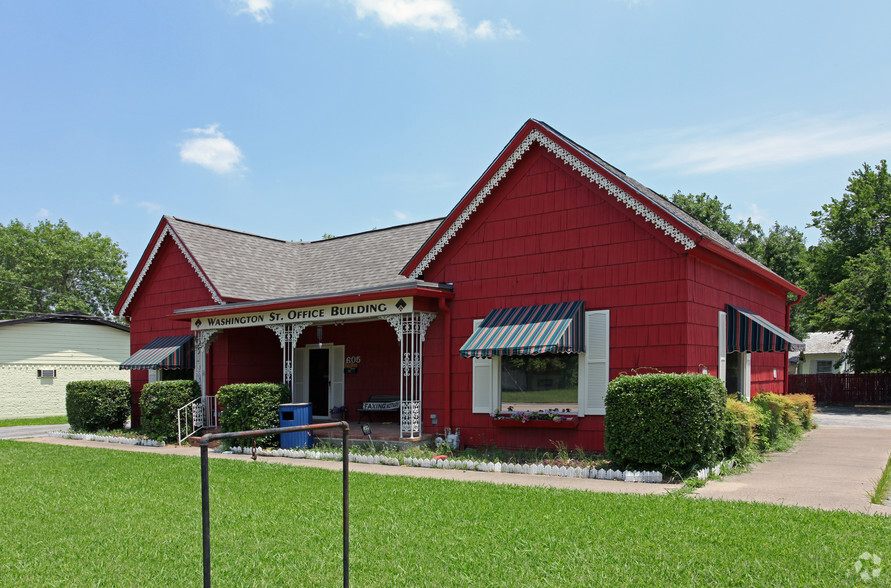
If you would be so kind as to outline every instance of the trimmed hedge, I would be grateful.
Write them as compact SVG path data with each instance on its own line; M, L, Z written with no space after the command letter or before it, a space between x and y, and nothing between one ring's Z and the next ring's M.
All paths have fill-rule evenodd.
M99 380L95 381L79 381L69 382L66 387L66 412L71 429L76 431L93 432L101 430L121 429L130 414L130 399L131 393L129 383L125 381L115 380Z
M768 440L759 435L759 431L765 431L770 417L760 406L738 400L734 397L728 396L726 403L726 412L724 422L724 458L744 457L764 448Z
M761 392L754 397L752 404L757 405L769 416L761 434L763 438L767 440L768 447L782 449L796 439L800 437L803 432L811 428L811 419L815 405L813 396L805 394L782 395L766 392Z
M177 440L177 410L200 396L200 387L197 381L191 380L169 380L144 384L140 399L140 407L142 414L142 432L149 437L166 440Z
M258 383L256 384L233 384L220 387L217 394L218 401L223 407L220 419L220 427L222 432L232 432L274 428L279 427L279 405L290 402L291 394L289 387L284 384ZM277 446L279 441L278 436L257 437L257 444L261 446Z
M718 462L722 454L727 390L719 379L703 374L659 374L619 376L609 383L606 399L605 434L606 451L610 459L622 468L643 469L657 469L664 472L676 471L684 474L697 467L712 466Z

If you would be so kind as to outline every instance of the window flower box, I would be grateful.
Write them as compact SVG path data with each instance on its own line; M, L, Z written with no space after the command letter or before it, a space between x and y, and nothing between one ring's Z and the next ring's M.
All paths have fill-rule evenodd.
M513 428L537 428L570 429L577 428L579 420L578 415L562 413L555 411L496 411L492 419L494 427Z

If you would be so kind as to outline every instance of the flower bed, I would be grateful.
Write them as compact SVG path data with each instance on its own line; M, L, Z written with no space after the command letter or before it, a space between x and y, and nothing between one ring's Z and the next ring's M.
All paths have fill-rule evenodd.
M427 459L408 457L399 458L379 455L364 455L351 453L348 459L352 462L383 465L466 470L520 474L546 475L573 478L616 480L631 482L662 483L664 478L661 472L651 471L625 471L605 469L558 466L540 464L521 464L440 458ZM299 458L329 460L343 460L342 451L320 451L296 449L269 449L257 448L257 455L271 457ZM252 454L252 447L233 447L230 451L235 454Z

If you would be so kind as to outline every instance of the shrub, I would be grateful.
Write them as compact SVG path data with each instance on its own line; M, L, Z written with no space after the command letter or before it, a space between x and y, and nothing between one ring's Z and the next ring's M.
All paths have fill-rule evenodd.
M812 416L816 409L815 399L813 395L807 394L790 394L785 396L792 404L793 410L797 413L801 426L806 430L812 429Z
M655 469L685 473L696 467L711 466L717 462L722 452L724 429L723 419L726 408L726 390L722 382L716 378L701 374L646 374L631 376L621 376L610 382L606 396L605 443L608 456L622 468Z
M191 380L171 380L149 383L143 387L140 399L140 406L142 414L142 432L148 436L159 439L172 440L177 438L177 410L200 396L200 388L198 382Z
M97 380L95 381L76 381L68 383L66 387L66 412L71 429L78 431L93 432L100 430L110 430L122 428L130 413L130 387L128 382L116 380Z
M290 402L291 394L289 387L284 384L261 383L262 384L234 384L221 387L217 394L218 401L224 407L220 417L220 427L223 432L232 432L274 428L279 426L278 404ZM257 445L270 446L278 444L278 436L257 437Z
M765 392L761 392L753 399L752 403L762 408L769 416L768 424L762 434L766 440L766 448L782 451L788 449L795 440L801 437L805 426L809 427L813 398L809 397L809 401L803 398L810 395L781 395Z
M769 420L768 415L756 405L738 400L728 395L726 403L726 411L724 421L724 456L728 458L732 457L746 459L752 453L761 448L759 431L763 432Z

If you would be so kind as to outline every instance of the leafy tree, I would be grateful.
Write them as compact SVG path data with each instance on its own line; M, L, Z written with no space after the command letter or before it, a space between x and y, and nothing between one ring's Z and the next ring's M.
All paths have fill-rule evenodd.
M5 225L0 225L0 316L7 318L21 318L21 311L41 313L70 310L77 310L109 318L126 282L126 254L116 243L98 233L90 233L85 236L69 227L62 219L57 222L42 221L33 227L16 219ZM3 311L20 311L13 313Z
M794 227L782 226L775 222L773 226L769 229L763 241L760 260L765 265L773 271L794 284L799 284L804 280L807 268L806 263L807 249L803 233Z
M761 226L750 219L733 221L729 213L732 207L724 204L716 197L704 193L698 194L684 194L679 191L672 195L671 201L743 251L759 260L763 252L764 236Z
M891 181L886 160L875 167L865 164L851 175L844 195L838 199L833 199L812 214L812 225L821 231L821 242L809 251L809 273L806 286L817 301L812 323L816 328L840 330L854 335L849 356L856 372L881 370L891 372L891 356L888 345L891 340L891 232Z

